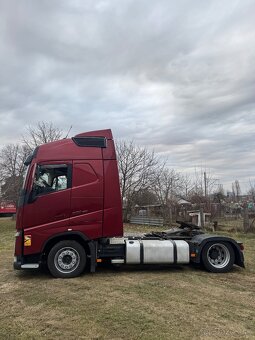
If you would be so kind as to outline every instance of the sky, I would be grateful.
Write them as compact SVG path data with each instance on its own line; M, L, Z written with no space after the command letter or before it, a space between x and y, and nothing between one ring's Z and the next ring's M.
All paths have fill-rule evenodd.
M112 128L115 139L131 140L154 151L167 161L168 166L182 172L194 172L195 167L206 169L229 190L235 179L239 180L243 191L247 189L250 180L255 181L255 22L255 1L241 0L188 1L150 0L111 0L107 1L83 0L39 0L0 0L0 147L8 143L19 143L28 125L34 125L39 121L50 121L67 132L72 124L71 135L85 131Z

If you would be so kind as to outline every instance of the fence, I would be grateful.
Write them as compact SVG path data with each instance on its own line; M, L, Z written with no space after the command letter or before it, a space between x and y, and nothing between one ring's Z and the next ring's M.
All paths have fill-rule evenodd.
M132 216L130 219L130 223L133 224L149 225L162 226L163 226L163 218L152 217L138 216Z

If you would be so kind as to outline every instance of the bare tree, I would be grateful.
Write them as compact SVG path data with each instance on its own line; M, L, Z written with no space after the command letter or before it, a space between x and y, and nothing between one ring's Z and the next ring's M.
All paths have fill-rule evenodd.
M252 181L250 178L249 183L249 187L250 185L248 192L248 196L249 194L254 202L255 200L255 180Z
M153 182L155 181L155 177L158 169L162 169L163 165L157 156L155 156L154 152L149 151L145 148L136 146L133 141L128 142L126 141L121 141L116 144L116 148L118 160L119 171L120 179L120 183L122 198L122 202L125 209L124 220L126 220L131 211L133 203L133 198L137 191L147 189L151 187Z
M181 195L186 199L188 199L194 188L194 183L190 175L188 174L181 175L180 173L180 179L181 191Z
M206 169L202 169L202 167L199 172L196 168L195 171L195 181L194 186L195 192L199 195L206 197L212 193L217 185L218 179L215 178L213 174L211 174L211 172Z
M23 136L22 140L25 145L32 151L33 150L38 146L42 144L58 140L62 137L62 130L57 127L54 126L52 122L38 122L36 126L28 126L26 135Z
M154 191L159 201L163 207L164 219L168 219L171 226L173 216L173 208L177 201L177 197L180 192L181 188L180 175L173 170L165 169L159 173L156 177L156 181L154 183Z
M237 202L239 201L241 195L241 191L240 184L238 180L235 180L234 184L233 182L232 185L232 192L234 197Z
M2 197L6 200L17 202L18 194L22 184L23 180L25 165L24 167L24 162L29 152L28 148L26 146L17 144L8 144L1 149L0 156L0 181Z
M216 205L214 204L211 209L211 219L216 219L222 216L223 211L224 213L224 208L225 200L226 198L224 189L223 184L218 184L218 186L215 190L213 194L213 202L217 204Z
M142 189L138 191L135 192L132 196L132 201L135 205L135 206L137 205L141 207L144 206L154 205L158 203L157 197L151 188L149 189L145 188L147 189Z
M191 196L195 197L200 198L200 201L204 201L205 198L210 196L215 190L217 186L218 179L216 179L214 175L209 172L211 171L205 170L201 168L199 171L195 168L194 177L194 182L193 187L190 193L192 195Z
M16 201L18 197L18 194L22 185L25 167L24 162L29 153L35 149L39 145L49 142L57 140L61 138L62 132L59 128L53 126L51 122L39 122L35 127L29 126L27 129L27 134L23 138L23 145L15 144L9 144L4 147L3 148L0 153L0 181L2 196L4 199L9 200Z

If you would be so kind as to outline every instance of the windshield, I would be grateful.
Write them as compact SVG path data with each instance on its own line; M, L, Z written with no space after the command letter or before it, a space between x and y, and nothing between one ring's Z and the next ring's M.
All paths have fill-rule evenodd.
M26 180L30 166L31 162L32 162L33 158L35 158L38 151L38 148L40 147L36 147L33 152L32 154L28 155L24 163L24 169L23 180L22 189L26 188L25 187Z

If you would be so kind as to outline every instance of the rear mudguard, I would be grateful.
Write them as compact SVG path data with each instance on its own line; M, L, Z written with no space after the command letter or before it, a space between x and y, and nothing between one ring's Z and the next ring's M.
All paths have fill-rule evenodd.
M227 242L231 244L234 250L235 254L235 264L241 267L245 268L244 261L244 257L239 245L234 239L228 237L216 235L204 234L194 236L191 240L188 241L190 248L191 253L196 253L196 257L191 257L191 261L195 263L201 263L201 255L203 247L209 242Z

